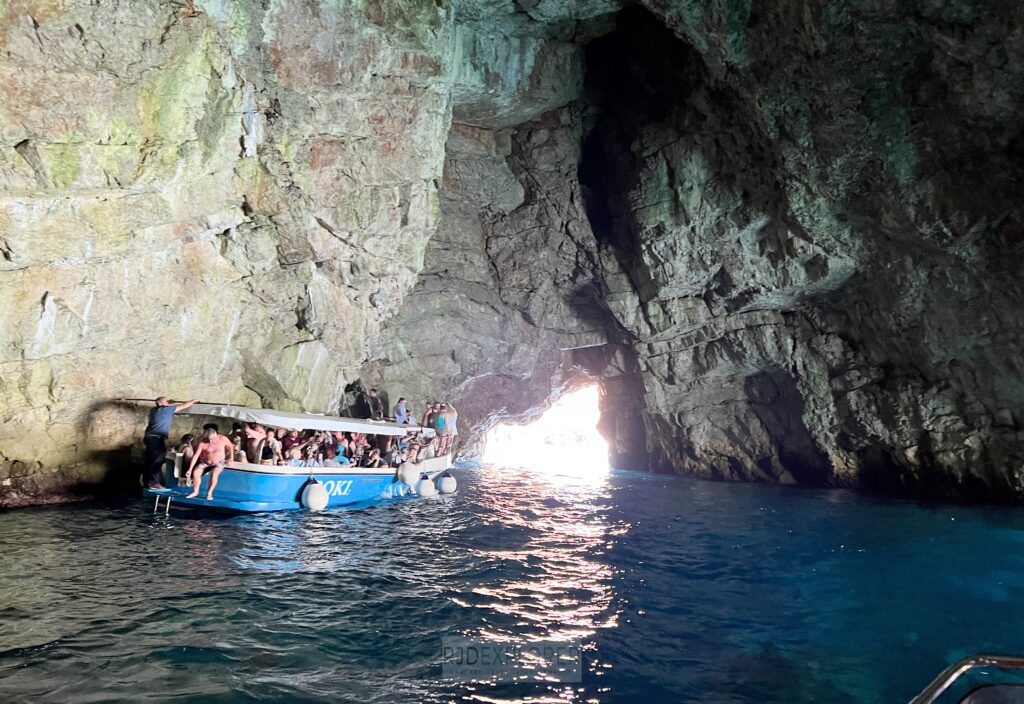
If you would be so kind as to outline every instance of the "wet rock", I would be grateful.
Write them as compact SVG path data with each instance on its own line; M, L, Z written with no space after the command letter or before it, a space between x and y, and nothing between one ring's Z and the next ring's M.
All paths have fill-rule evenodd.
M1016 496L1024 446L994 425L1010 426L1002 407L1020 408L1020 322L999 313L1017 308L1022 291L1001 261L1018 261L1022 253L998 236L1001 213L1017 211L1014 183L1020 172L1003 151L1019 131L1013 110L1024 96L1004 68L1022 60L1017 44L997 70L984 66L982 44L1001 31L998 11L975 9L957 21L971 28L959 35L911 12L886 20L854 6L837 15L820 8L798 18L777 7L756 12L721 4L693 13L680 4L651 2L657 20L639 10L624 16L617 32L590 44L587 91L599 114L585 146L581 176L603 258L615 258L627 275L609 286L618 292L609 303L619 322L632 333L646 388L645 435L651 466L719 478L862 486L895 491L992 498ZM973 56L970 70L952 69L950 51ZM953 163L990 162L983 174ZM845 32L853 26L872 27L866 35ZM982 199L970 183L989 184Z

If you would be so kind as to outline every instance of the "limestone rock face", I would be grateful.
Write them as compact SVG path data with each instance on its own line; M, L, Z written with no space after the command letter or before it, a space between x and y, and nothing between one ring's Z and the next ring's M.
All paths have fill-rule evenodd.
M451 15L433 2L368 3L362 10L339 3L272 2L119 2L96 4L54 1L11 4L0 19L0 300L0 505L39 498L101 477L109 453L129 447L140 414L107 402L117 398L159 395L334 411L365 356L364 344L414 284L438 216L438 193L448 121Z
M533 416L547 399L587 379L586 371L574 363L573 349L605 343L607 318L601 304L600 270L596 257L597 245L583 211L576 174L579 159L580 123L575 111L566 108L509 131L454 124L448 140L439 230L428 246L424 273L399 314L384 325L380 337L368 345L374 351L363 372L367 384L390 389L417 400L452 399L461 416L460 431L477 441L485 428L502 419Z
M890 16L867 6L755 12L746 5L649 2L651 12L624 10L614 32L590 31L582 49L586 89L574 104L580 124L580 189L597 246L589 339L562 361L601 378L605 393L603 426L619 464L717 478L868 488L969 498L1020 498L1024 485L1019 302L1023 292L1013 275L1022 253L1019 196L1021 87L1014 79L1024 46L1003 23L1020 8L922 6ZM460 153L457 128L449 144L441 224L491 243L518 212L494 218L519 198L499 161L488 165ZM470 369L453 366L433 384L467 403L481 404L462 384L504 372L507 356L497 350L522 337L503 327L470 336L493 343ZM431 271L433 289L445 292L431 310L439 315L463 295L462 274ZM452 331L453 344L433 343L427 357L458 359L469 322ZM525 162L508 153L505 160L526 192L543 154ZM496 257L487 295L509 301L499 284L514 264ZM515 373L536 405L548 371ZM402 372L399 354L379 380L429 379L430 371ZM550 207L568 214L575 190L544 191ZM563 330L581 315L571 306L545 325ZM475 114L475 122L508 128L495 110ZM492 417L516 391L493 388ZM454 198L453 186L476 182L475 193ZM523 402L509 413L530 416L539 409ZM537 228L557 232L557 219L538 219ZM439 238L428 245L428 259L444 245ZM969 71L952 57L968 57Z
M609 305L632 336L646 388L646 439L650 465L721 478L857 486L970 497L1021 496L1024 480L1021 422L1021 288L1015 273L1022 257L1020 195L1023 86L1013 76L1024 64L1020 6L932 4L883 12L867 5L807 6L801 16L775 5L755 12L747 5L715 2L700 12L687 3L649 2L660 21L642 12L624 13L617 32L590 44L587 64L589 92L599 115L584 152L581 172L602 254L623 268L629 281L610 285Z
M546 111L562 107L580 96L583 80L583 47L589 38L610 31L615 21L614 13L622 7L619 0L503 0L488 2L477 0L455 0L454 9L457 19L454 32L452 80L453 115L455 123L490 128L510 127L531 121Z
M537 415L549 399L576 384L597 380L604 390L602 426L619 465L713 477L1017 500L1024 497L1024 391L1021 179L1024 161L1024 10L1016 2L789 3L647 0L624 9L618 0L390 0L362 3L273 0L115 1L31 0L0 5L0 506L69 497L102 480L130 481L142 412L116 398L166 395L334 413L351 404L353 389L376 384L391 398L454 400L471 450L489 424Z

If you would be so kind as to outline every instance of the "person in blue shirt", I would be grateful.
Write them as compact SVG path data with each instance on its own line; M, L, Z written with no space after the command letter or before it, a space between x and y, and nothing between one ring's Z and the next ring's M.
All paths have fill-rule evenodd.
M405 424L410 422L405 397L399 398L394 410L395 418L395 422L401 424Z
M173 416L176 412L184 410L190 407L199 401L193 400L185 402L170 401L167 397L161 396L156 399L154 408L150 410L148 423L144 432L143 441L145 452L143 480L145 487L161 490L165 488L160 482L162 468L166 451L166 441L170 433Z

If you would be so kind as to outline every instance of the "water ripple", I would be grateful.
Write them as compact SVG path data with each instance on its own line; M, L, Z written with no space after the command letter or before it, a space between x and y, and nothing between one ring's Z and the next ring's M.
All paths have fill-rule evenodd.
M905 701L951 658L977 650L1024 652L1024 640L1015 625L1024 617L1024 516L1003 510L929 508L833 493L708 484L623 473L599 480L553 482L525 472L480 469L461 473L458 494L313 514L287 513L246 516L153 515L146 504L46 508L0 513L0 700L18 702L202 701L207 702L575 702L664 701L760 703ZM458 635L498 641L579 638L584 644L584 682L494 685L440 680L440 638Z

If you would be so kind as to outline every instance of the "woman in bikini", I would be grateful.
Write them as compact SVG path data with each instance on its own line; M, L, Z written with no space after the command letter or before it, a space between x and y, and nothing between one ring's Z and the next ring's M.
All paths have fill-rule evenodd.
M276 432L272 431L268 431L265 438L261 443L259 449L260 465L273 465L284 464L284 459L282 453L282 446L280 441Z

